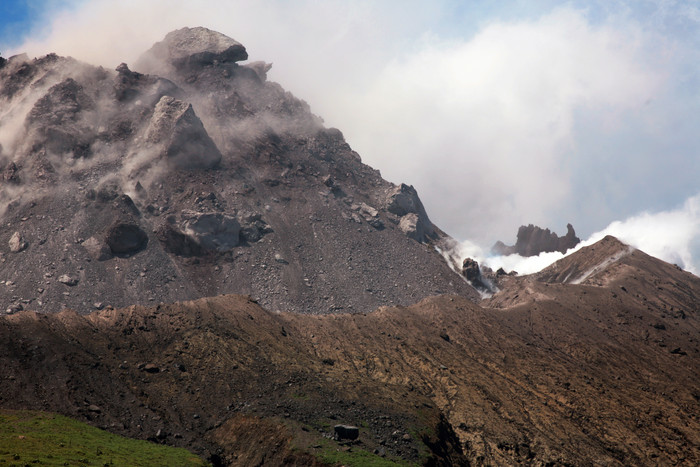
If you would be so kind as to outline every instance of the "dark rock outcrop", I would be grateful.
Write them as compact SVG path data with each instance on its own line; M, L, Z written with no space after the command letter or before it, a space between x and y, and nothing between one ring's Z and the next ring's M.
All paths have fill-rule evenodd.
M436 236L436 229L429 219L414 187L402 183L398 186L392 187L387 194L386 205L386 211L399 217L399 228L408 236L416 241L423 242Z
M344 425L335 425L334 428L335 435L337 440L349 440L353 441L359 438L359 428L354 426Z
M137 225L132 223L118 222L110 226L105 238L105 242L109 247L112 253L119 255L126 255L135 253L145 248L148 241L148 235Z
M482 292L493 292L496 290L487 276L488 275L493 276L492 271L486 267L483 273L478 262L471 258L465 258L462 265L462 274L473 287Z
M478 262L470 258L465 258L463 262L462 269L462 273L468 281L472 282L479 279L480 275L481 275Z
M527 226L521 226L518 231L516 244L512 246L506 245L500 241L496 242L492 248L492 253L500 255L505 255L518 254L525 257L536 256L543 252L559 252L564 253L569 249L575 247L581 241L576 235L574 229L571 224L567 224L567 234L561 237L552 232L548 229L543 229L537 226L531 224Z
M201 213L190 211L186 211L182 213L183 223L183 232L191 238L205 250L223 252L230 250L239 244L241 226L237 219L233 216L221 213Z

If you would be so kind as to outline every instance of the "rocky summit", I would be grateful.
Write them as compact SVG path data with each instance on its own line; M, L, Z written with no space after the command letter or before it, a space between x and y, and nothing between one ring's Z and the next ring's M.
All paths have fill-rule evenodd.
M111 71L52 54L32 60L24 54L0 60L0 420L12 409L57 412L116 434L188 449L212 465L323 466L408 465L447 466L700 465L700 278L608 237L573 253L531 276L486 269L472 259L451 256L453 240L432 223L413 186L388 183L350 148L339 130L325 127L306 104L267 79L268 62L249 62L245 46L208 28L186 28L171 32L131 66L123 63ZM501 244L501 254L535 255L543 251L566 251L580 242L570 224L564 237L531 225L521 227L515 246ZM0 463L36 464L24 449L34 441L30 432L0 447ZM40 442L62 453L62 432ZM85 464L84 459L54 459L58 465Z
M4 180L0 181L0 207L3 221L0 227L0 310L56 311L69 308L84 314L96 308L178 301L227 293L249 294L270 310L308 313L367 312L381 305L410 304L433 294L452 293L477 298L471 286L454 274L434 248L445 235L432 224L414 188L385 181L378 172L363 164L337 129L326 128L304 103L265 78L270 65L263 62L238 64L249 57L243 45L219 33L201 27L175 30L141 56L133 70L124 62L112 71L51 54L34 60L22 55L10 57L0 69L0 162ZM65 274L76 279L69 285L57 280Z

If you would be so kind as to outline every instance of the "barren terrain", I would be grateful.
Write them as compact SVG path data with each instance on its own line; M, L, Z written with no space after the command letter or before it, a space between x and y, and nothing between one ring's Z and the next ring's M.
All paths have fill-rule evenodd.
M314 456L336 423L361 426L360 442L344 449L369 451L420 463L432 458L440 464L621 465L696 465L700 460L698 301L700 279L634 250L578 285L543 282L533 277L513 278L521 283L481 306L459 296L438 296L409 307L385 307L371 313L317 316L267 312L247 297L227 296L149 308L138 307L99 311L83 317L70 311L48 315L23 312L0 320L3 407L53 409L123 434L184 446L234 465L246 465L264 451L271 466L290 456ZM628 248L611 237L589 248L608 258ZM586 248L552 269L565 268L590 256ZM261 448L251 451L245 447L257 442Z
M337 129L326 128L305 104L265 77L270 65L263 62L239 63L249 57L242 44L206 28L186 28L170 33L137 63L106 70L52 54L35 59L20 55L0 62L0 126L13 129L0 151L0 407L58 412L123 435L191 449L216 465L500 465L700 465L700 278L607 237L528 277L493 272L494 293L485 300L438 252L455 241L432 224L414 188L390 183L361 161ZM563 250L578 242L572 227L564 238L530 225L513 248ZM358 427L358 440L335 440L334 425ZM468 260L465 271L481 281L477 262Z

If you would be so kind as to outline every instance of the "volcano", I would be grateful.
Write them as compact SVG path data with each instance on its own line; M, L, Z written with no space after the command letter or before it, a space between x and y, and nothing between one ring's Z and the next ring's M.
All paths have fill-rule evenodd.
M363 164L337 129L325 128L305 103L266 79L267 63L237 64L248 56L240 43L205 28L187 28L172 32L143 55L135 72L123 63L114 72L53 55L31 60L24 56L11 57L0 71L0 126L14 130L0 152L4 178L0 191L0 203L5 221L0 229L4 310L29 309L50 312L68 308L84 313L104 307L171 302L227 293L249 294L268 309L306 313L367 312L383 305L409 304L433 294L450 293L477 298L471 287L455 276L433 247L447 236L431 223L414 188L385 182L377 171ZM12 247L12 237L22 244Z

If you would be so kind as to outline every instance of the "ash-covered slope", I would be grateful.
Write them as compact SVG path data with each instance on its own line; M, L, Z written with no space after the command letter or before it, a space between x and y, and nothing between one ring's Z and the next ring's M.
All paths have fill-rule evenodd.
M270 309L303 312L368 311L385 304L407 304L436 293L455 293L476 298L475 291L447 267L431 245L445 234L431 224L413 187L388 183L376 171L363 164L338 130L326 128L304 103L265 78L270 65L260 62L237 64L248 57L242 44L204 27L174 31L142 56L134 72L124 63L112 71L53 55L31 60L25 56L12 57L0 67L0 215L0 309L54 311L68 307L83 312L107 306L169 302L225 293L249 293Z
M319 316L267 312L246 297L224 296L165 306L99 311L84 317L72 312L41 314L23 312L0 318L0 364L7 384L0 384L0 405L10 408L36 408L58 411L119 433L192 448L230 465L309 465L329 448L357 456L356 465L367 465L373 452L427 465L698 465L700 458L700 356L700 279L635 250L603 267L579 285L552 281L550 276L509 277L514 286L479 306L457 295L434 297L408 307L385 307L372 313ZM337 423L360 426L358 442L345 446L323 438ZM629 248L612 238L591 246L602 260ZM590 251L569 257L586 263ZM285 460L291 454L308 458Z

